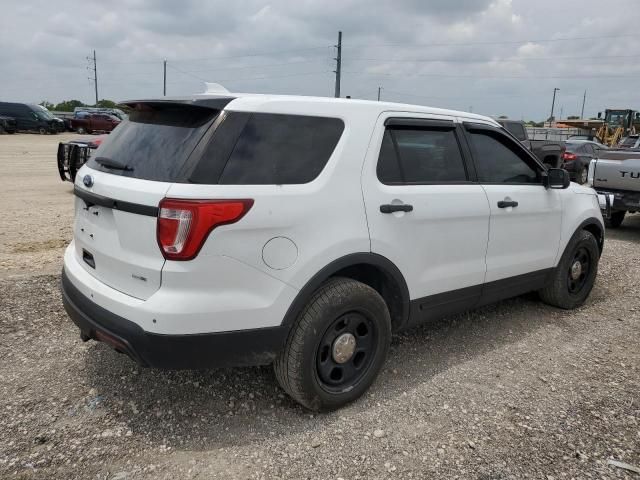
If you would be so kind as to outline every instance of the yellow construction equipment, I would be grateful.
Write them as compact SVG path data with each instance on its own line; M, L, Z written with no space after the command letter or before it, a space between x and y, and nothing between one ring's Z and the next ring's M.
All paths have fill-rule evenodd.
M622 138L640 131L640 112L629 109L606 109L604 121L598 130L596 135L603 143L609 146L614 146L618 144ZM601 112L597 115L601 119Z

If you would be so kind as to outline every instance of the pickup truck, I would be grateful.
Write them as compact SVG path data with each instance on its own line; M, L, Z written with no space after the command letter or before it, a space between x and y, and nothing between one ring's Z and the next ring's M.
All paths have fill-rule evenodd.
M627 212L634 213L640 210L640 150L601 150L598 156L589 163L588 182L599 194L599 198L606 197L606 204L601 206L608 226L615 229L621 225Z
M509 132L521 142L528 149L546 165L552 168L560 168L562 163L562 156L565 148L563 142L558 142L543 140L530 140L525 126L524 122L511 120L499 119L497 121Z
M120 119L112 115L99 113L101 114L85 114L81 116L76 116L70 120L71 128L81 134L97 131L110 132L122 121Z

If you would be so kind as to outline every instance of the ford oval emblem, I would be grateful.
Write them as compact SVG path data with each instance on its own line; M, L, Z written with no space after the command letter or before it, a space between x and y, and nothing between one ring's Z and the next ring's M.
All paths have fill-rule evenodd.
M92 187L94 183L92 176L87 174L83 178L83 184L88 188Z

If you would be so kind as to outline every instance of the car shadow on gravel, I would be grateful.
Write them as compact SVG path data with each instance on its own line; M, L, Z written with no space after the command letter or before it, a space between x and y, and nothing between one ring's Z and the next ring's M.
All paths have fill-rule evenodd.
M612 239L640 244L640 214L630 214L632 215L627 215L621 226L615 229L609 228L606 231L606 239L611 239ZM606 247L606 240L605 241L605 249Z
M195 450L260 442L270 438L285 436L305 431L310 432L344 416L356 416L381 402L401 401L403 393L417 386L424 387L432 377L462 362L469 361L503 345L520 341L533 331L549 323L571 330L563 320L564 312L545 306L532 295L510 300L472 312L446 318L394 336L389 356L383 372L368 393L358 401L334 414L312 415L288 398L276 383L271 367L193 371L159 371L140 368L126 357L101 344L91 346L85 356L86 367L81 374L86 376L85 383L105 398L101 405L122 421L137 435L142 435L150 442L169 445L173 448Z

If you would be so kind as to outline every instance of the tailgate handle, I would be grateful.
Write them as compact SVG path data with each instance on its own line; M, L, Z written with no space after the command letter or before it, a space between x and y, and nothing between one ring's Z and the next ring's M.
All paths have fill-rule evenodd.
M93 255L84 249L82 250L83 256L83 261L87 264L92 268L95 269L95 261Z

